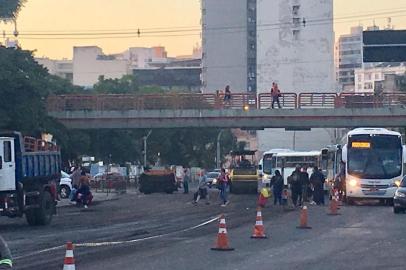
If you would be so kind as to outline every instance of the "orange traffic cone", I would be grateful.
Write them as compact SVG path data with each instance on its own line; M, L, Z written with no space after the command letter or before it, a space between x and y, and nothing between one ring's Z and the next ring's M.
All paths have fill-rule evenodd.
M329 215L340 215L340 213L338 213L338 193L336 190L333 194L332 198L330 202L330 213L327 214Z
M256 222L254 227L253 234L250 238L261 239L267 238L267 237L264 232L264 229L262 217L261 207L258 207L257 210Z
M73 252L73 246L72 242L68 242L66 245L66 253L64 261L64 265L63 270L75 270L75 262Z
M230 251L234 250L234 248L230 248L228 244L228 240L227 233L225 217L224 215L221 215L219 225L219 229L218 234L216 247L212 248L211 249L211 250L222 251Z
M307 206L303 206L301 210L300 217L300 225L296 227L299 229L312 229L312 227L308 226L307 223L308 215L307 210Z

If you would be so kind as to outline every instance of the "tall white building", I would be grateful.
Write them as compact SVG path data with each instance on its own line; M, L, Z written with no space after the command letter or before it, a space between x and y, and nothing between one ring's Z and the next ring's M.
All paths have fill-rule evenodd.
M334 41L333 18L333 0L257 0L257 34L258 92L269 92L273 81L277 82L282 90L286 92L329 92L334 91Z
M201 0L202 18L202 83L202 88L203 92L213 92L217 90L224 89L225 85L230 85L233 92L256 92L256 24L257 0Z
M335 92L334 55L333 4L333 0L257 0L257 47L258 93L269 92L273 82L277 82L282 92ZM259 150L264 151L274 148L294 148L298 150L309 150L320 149L325 145L333 143L335 139L334 131L330 129L314 129L310 131L293 131L289 132L279 129L269 129L258 132Z
M343 35L339 37L336 47L336 68L337 76L336 76L340 91L346 91L344 92L354 91L355 87L355 77L354 70L362 67L363 57L362 58L363 43L362 41L363 29L362 25L357 27L351 27L351 33L347 35Z

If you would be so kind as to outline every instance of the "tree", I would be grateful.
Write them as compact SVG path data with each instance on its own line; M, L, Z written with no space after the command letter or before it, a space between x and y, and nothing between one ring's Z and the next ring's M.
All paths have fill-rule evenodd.
M4 0L0 1L0 20L15 20L19 12L23 6L26 1L27 0Z

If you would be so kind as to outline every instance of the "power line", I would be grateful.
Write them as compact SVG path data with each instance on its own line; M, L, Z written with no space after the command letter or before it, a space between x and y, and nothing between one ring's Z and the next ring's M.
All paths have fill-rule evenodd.
M150 30L146 31L138 29L135 31L118 31L110 32L72 32L55 32L51 33L35 32L22 32L18 35L22 37L34 37L38 36L51 37L59 36L64 37L69 37L65 39L74 39L74 36L98 36L97 39L103 39L107 38L112 38L113 35L122 38L130 38L141 35L144 36L155 37L150 34L161 34L178 33L180 34L175 36L185 36L194 35L202 30L201 28L179 29L175 29L167 28L167 30ZM352 21L341 22L337 20L347 20L357 18L357 21L364 17L374 16L376 15L406 13L406 9L402 10L398 10L389 12L382 12L356 15L335 18L335 23L347 23ZM229 26L206 28L203 27L203 31L242 30L246 31L246 25L242 26ZM325 21L328 25L334 19L330 18L310 18L306 20L306 25L321 25ZM273 23L257 24L257 30L259 31L263 29L271 30L266 27L289 25L293 24L289 21L285 22L277 22ZM399 15L394 17L406 16L404 15ZM162 35L162 37L166 37L169 35ZM161 29L160 27L155 29Z

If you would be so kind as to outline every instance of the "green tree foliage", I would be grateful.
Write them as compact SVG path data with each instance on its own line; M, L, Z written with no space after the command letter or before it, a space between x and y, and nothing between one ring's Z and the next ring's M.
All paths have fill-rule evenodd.
M0 20L15 20L18 14L26 0L1 0L0 3Z
M89 93L89 91L73 85L68 81L49 74L46 69L36 63L33 58L32 53L18 49L0 47L0 130L20 130L26 135L39 136L41 132L48 132L53 134L57 142L62 147L63 160L74 160L83 155L90 155L107 162L123 163L127 161L134 162L143 162L143 136L147 135L147 130L67 130L62 124L47 116L46 107L46 100L49 95L58 94L81 93ZM215 129L173 129L169 130L154 130L148 141L148 161L153 165L156 161L159 152L163 164L193 166L214 167L216 151L216 141L219 130ZM128 94L153 93L163 91L159 88L139 88L133 76L125 76L120 79L100 79L91 93L96 94L101 93ZM221 152L224 156L235 146L235 139L229 131L222 134Z

